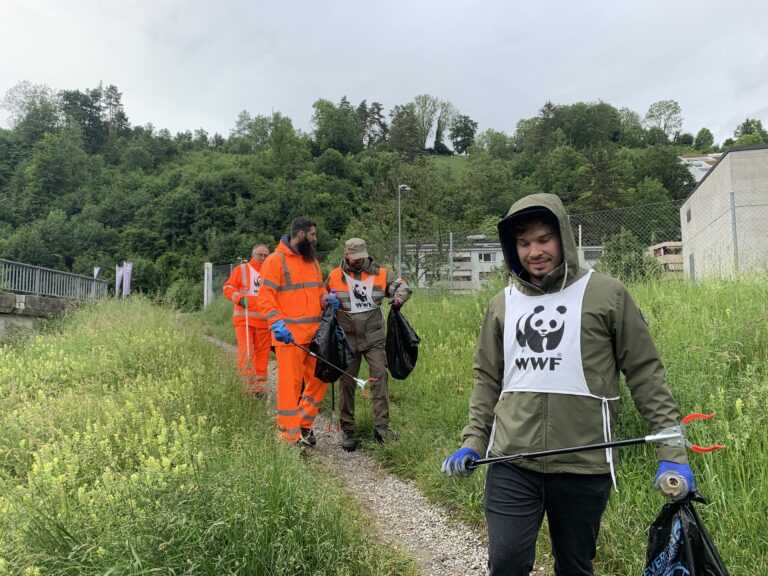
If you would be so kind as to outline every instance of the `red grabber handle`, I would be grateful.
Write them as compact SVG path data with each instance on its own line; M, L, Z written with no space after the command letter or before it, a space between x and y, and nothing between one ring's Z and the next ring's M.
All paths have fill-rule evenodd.
M713 452L713 451L726 448L726 446L724 445L717 444L709 446L701 446L689 443L689 447L693 452L704 453ZM710 419L716 416L715 412L711 414L693 413L686 416L681 420L684 425L688 425L691 421L701 419Z

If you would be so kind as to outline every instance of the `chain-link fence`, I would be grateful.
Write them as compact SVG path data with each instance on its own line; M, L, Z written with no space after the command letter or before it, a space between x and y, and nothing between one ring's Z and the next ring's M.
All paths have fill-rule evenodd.
M592 267L603 257L605 241L623 232L630 232L646 249L648 255L658 260L665 277L700 279L703 271L724 270L766 269L768 256L768 187L761 192L692 195L684 202L664 202L597 212L570 215L570 220L577 244L582 265ZM445 231L433 235L409 236L384 242L371 242L368 246L369 255L381 266L398 270L398 262L402 263L401 274L410 284L421 288L460 291L476 290L505 263L496 229L483 230L454 228L447 226ZM211 289L213 295L220 295L222 286L235 264L211 266ZM334 250L317 254L324 274L340 264L343 257L343 242Z
M384 242L369 242L368 249L370 256L381 266L397 270L401 261L402 276L412 285L425 289L437 289L457 291L476 290L505 263L495 226L484 230L447 227L445 231L430 235L416 236L404 236L399 243L397 238ZM645 245L651 246L663 242L680 242L679 203L662 203L624 209L572 215L571 221L583 264L589 266L600 260L605 239L625 229L630 231ZM236 264L210 266L210 297L221 295L223 284ZM317 256L324 274L340 264L343 257L343 241L332 251L320 252Z

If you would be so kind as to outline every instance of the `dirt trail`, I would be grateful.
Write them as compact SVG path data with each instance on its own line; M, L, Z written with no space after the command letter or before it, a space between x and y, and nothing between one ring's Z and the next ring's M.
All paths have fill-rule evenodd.
M385 472L377 462L360 449L352 453L341 450L341 432L328 432L329 423L325 415L319 414L314 429L318 445L311 449L311 458L329 474L340 479L369 513L379 535L388 545L404 549L417 559L426 576L486 576L487 548L484 534L477 530L451 521L445 510L431 503L409 482L405 482ZM275 363L271 361L268 385L271 402L275 397ZM208 339L234 353L236 347L215 339Z

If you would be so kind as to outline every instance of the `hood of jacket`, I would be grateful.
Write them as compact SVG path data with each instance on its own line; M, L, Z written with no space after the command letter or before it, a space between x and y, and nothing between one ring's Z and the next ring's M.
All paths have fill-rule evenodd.
M529 216L538 212L548 212L555 216L558 223L560 240L563 262L554 270L544 278L539 289L545 293L552 291L551 287L569 284L579 275L579 262L578 253L574 237L567 214L560 198L555 195L546 193L539 193L526 196L513 204L505 217L498 223L499 236L506 264L511 274L521 283L529 287L534 287L530 282L530 276L521 263L517 251L514 233L514 223L523 216Z
M275 251L278 251L286 255L302 256L301 254L291 246L290 241L290 236L286 234L282 236L280 241L277 246Z

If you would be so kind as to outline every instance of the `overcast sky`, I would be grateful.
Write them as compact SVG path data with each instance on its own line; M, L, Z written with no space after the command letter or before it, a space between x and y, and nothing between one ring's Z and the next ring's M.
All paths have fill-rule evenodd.
M645 115L651 102L676 99L684 114L683 130L694 133L707 126L720 144L745 117L758 118L768 128L768 1L610 0L384 0L303 0L0 0L0 97L22 80L56 89L87 89L114 83L122 93L124 107L132 125L152 124L175 132L200 128L228 136L241 109L262 116L278 111L291 118L296 128L311 131L312 103L318 99L381 102L387 111L424 93L449 101L479 123L479 131L490 128L512 134L519 119L534 117L547 100L560 104L603 101ZM7 112L0 110L0 126L8 127Z

